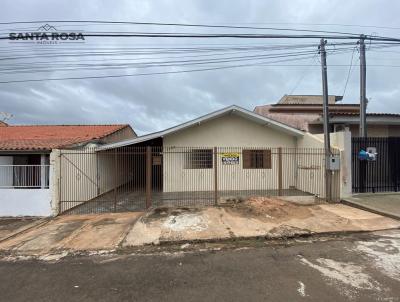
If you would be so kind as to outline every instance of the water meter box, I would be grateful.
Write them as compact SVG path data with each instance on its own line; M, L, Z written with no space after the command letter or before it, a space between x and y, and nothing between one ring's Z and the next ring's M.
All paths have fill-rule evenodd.
M329 165L328 169L331 170L340 170L340 156L338 155L331 155L329 158Z

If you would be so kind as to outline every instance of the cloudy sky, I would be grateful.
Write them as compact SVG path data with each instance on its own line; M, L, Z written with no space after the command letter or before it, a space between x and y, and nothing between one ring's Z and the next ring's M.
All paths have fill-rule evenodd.
M254 66L258 61L240 61L234 63L247 66L209 71L111 78L13 83L0 83L0 111L13 114L9 124L61 124L130 123L138 133L142 134L162 129L231 104L236 104L252 110L256 105L274 103L285 94L321 94L321 79L318 54L299 62ZM24 21L89 20L177 23L269 27L321 30L398 37L400 1L310 1L236 1L230 0L222 1L144 1L128 0L124 1L20 0L2 0L0 13L1 35L7 36L10 31L35 29L38 24L4 24L4 22ZM56 64L72 63L77 64L86 60L103 64L117 60L141 60L144 55L115 56L80 57L34 57L48 53L60 53L64 52L60 45L45 46L34 44L12 44L7 40L0 40L0 82L17 80L114 75L142 73L167 72L200 68L196 66L183 67L167 66L142 69L138 68L78 70L59 71L55 69ZM147 38L99 38L87 37L84 44L69 44L67 52L79 54L112 48L116 51L146 47L181 47L200 48L209 45L216 47L227 47L268 46L315 43L315 52L320 39L310 39L306 41L289 40L231 39ZM368 73L367 78L367 95L370 100L368 111L389 112L400 112L400 100L399 82L400 68L398 47L378 48L369 47L367 54ZM350 63L358 65L358 53L351 45L343 54L335 53L335 46L329 46L332 55L328 55L329 94L343 95ZM153 26L108 26L76 24L60 24L48 22L59 30L76 31L102 31L220 33L232 32L225 29L161 27ZM351 71L344 99L345 103L357 102L359 98L359 69L355 65ZM16 68L33 63L47 67L40 71L15 73ZM276 33L269 30L243 30L233 32L246 33ZM151 60L164 60L167 55L152 53ZM221 63L201 67L227 66ZM172 59L179 59L181 55L172 55ZM28 56L21 59L15 56Z

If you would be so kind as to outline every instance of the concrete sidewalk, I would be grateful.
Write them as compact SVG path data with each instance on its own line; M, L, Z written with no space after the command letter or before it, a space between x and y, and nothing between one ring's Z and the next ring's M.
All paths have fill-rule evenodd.
M343 203L362 209L375 213L386 216L391 218L400 220L400 193L365 193L361 194L357 194L345 199Z
M310 234L368 231L373 231L396 228L400 228L400 222L389 218L340 204L304 205L297 205L281 200L264 198L232 206L219 207L180 209L159 208L149 213L138 220L122 244L124 247L173 242L188 242L193 241L231 239L255 237L278 238L287 238Z
M389 218L340 204L302 205L274 198L255 198L249 200L217 207L189 208L156 208L146 213L133 212L125 213L114 213L91 215L65 215L56 218L4 241L0 242L0 251L6 255L25 255L47 259L57 255L79 252L92 253L107 252L138 247L148 244L161 244L165 243L182 244L195 241L213 241L260 237L270 239L295 237L300 235L366 231L374 231L387 229L400 228L400 222Z

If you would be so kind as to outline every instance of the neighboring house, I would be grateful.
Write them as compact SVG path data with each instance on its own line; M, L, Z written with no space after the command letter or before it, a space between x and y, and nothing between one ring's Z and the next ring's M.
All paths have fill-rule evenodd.
M34 192L25 191L27 190L48 189L51 185L49 180L50 176L50 155L53 149L83 149L89 147L112 143L136 137L134 130L128 125L6 125L0 126L0 215L13 214L13 210L22 212L16 214L26 215L46 214L47 209L39 206L35 208L34 200L30 200L30 206L24 209L23 207L18 209L18 202L16 198L12 199L12 195L25 193L32 199L34 198ZM48 198L44 198L44 202L48 202ZM13 205L10 198L17 204ZM9 211L5 210L8 206Z
M301 130L316 134L323 133L323 121L322 117L323 111L323 100L321 95L284 95L278 103L267 105L256 106L254 112L291 126ZM359 133L360 108L359 104L350 104L340 103L343 97L330 95L328 99L330 116L331 132L343 131L346 127L351 131L352 137L357 137ZM400 129L400 114L376 113L367 113L367 130L368 136L375 137L385 137L398 136Z

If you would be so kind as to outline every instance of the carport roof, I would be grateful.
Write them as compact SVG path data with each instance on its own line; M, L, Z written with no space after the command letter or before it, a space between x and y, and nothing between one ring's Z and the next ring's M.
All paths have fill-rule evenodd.
M232 105L222 109L208 114L192 120L167 129L138 137L133 139L105 145L99 148L99 150L109 149L127 146L147 141L168 135L213 119L229 114L235 114L253 121L257 123L262 124L275 129L294 136L299 137L303 136L305 134L303 132L295 128L269 118L260 115L251 111L245 109L236 105Z

